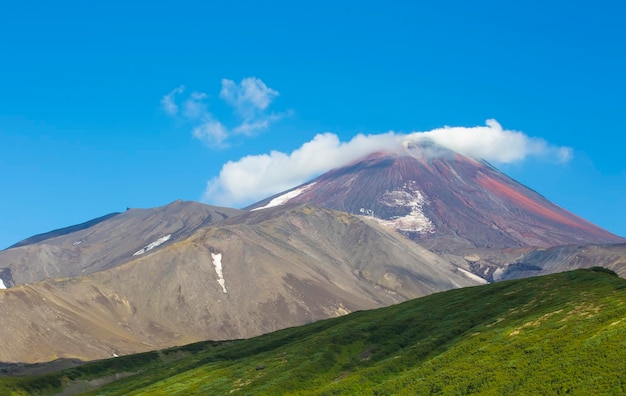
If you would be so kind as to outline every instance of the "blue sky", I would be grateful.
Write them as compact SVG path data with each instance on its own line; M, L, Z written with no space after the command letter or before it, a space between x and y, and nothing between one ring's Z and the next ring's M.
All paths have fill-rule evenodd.
M29 236L132 207L156 207L178 199L225 203L224 187L230 181L223 169L265 166L279 171L259 171L259 177L275 188L308 175L296 161L324 158L325 148L339 156L357 134L372 137L392 131L396 136L450 126L466 128L469 133L485 130L486 120L495 119L505 137L513 134L529 145L515 161L492 161L503 171L569 210L613 232L626 237L626 162L624 155L626 124L626 32L624 4L616 1L564 2L439 1L435 2L232 2L215 6L212 2L20 2L3 4L0 23L0 249ZM257 183L245 171L234 187ZM237 205L253 200L252 194L237 197ZM281 181L281 166L295 170ZM324 166L312 166L308 173L322 172ZM223 191L217 200L216 185Z

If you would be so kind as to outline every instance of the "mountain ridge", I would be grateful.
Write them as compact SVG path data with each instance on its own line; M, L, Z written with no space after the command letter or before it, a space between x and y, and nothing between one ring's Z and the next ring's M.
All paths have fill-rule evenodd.
M0 276L7 287L25 283L30 283L52 278L75 276L96 272L117 266L164 243L185 237L199 228L244 212L240 210L207 205L191 201L178 200L160 207L144 209L131 209L113 216L106 216L74 226L61 229L69 232L58 233L54 231L50 233L41 234L50 236L36 243L28 243L32 238L19 242L17 246L0 252ZM90 227L82 227L88 223Z
M122 212L112 212L112 213L78 224L61 228L29 237L10 246L4 250L33 244L45 241L45 240L69 234L89 228L96 225L101 222L108 220L120 214Z

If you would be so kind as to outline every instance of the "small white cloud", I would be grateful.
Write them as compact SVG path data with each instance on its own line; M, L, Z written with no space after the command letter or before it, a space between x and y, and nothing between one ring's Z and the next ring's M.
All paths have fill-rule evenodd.
M210 147L217 148L227 147L225 142L228 136L228 133L225 127L218 121L210 119L207 119L201 124L192 129L192 134L194 137Z
M569 162L573 157L573 149L569 147L558 147L557 149L556 147L557 160L561 163Z
M273 123L285 117L286 113L281 113L279 114L272 114L258 118L246 119L239 125L233 129L233 133L239 134L250 135L266 129Z
M184 90L184 86L179 86L164 96L161 100L161 106L165 113L171 116L175 116L178 112L178 107L173 97L177 94L181 94Z
M242 118L242 122L236 127L232 129L233 133L251 135L257 132L268 128L270 124L283 118L285 114L275 114L267 115L265 112L275 98L279 96L278 92L270 88L260 79L254 77L245 78L238 84L231 80L227 79L222 79L222 87L220 93L220 97L233 107L235 114Z
M173 94L182 93L182 87L180 87L164 97L162 101L164 105L164 110L170 115L174 116L180 113L180 117L187 122L193 125L192 130L192 136L211 148L223 148L227 146L225 142L228 137L228 130L223 124L214 118L213 114L209 112L206 101L208 94L201 92L192 92L186 100L182 103L181 108L173 101Z
M266 110L269 105L280 93L270 88L260 79L254 77L244 78L238 85L232 80L226 79L222 79L222 87L220 93L220 97L233 107L238 114L244 118L254 117L258 112Z
M371 135L359 134L347 142L341 142L336 134L330 133L318 134L311 140L289 154L277 151L273 151L268 154L246 156L236 161L230 161L223 166L219 175L208 182L204 195L204 202L227 206L243 206L301 184L328 170L346 165L369 154L380 151L393 151L400 152L404 149L406 142L417 142L428 140L464 155L498 163L509 163L523 160L529 156L540 156L554 158L560 161L570 160L572 153L571 148L551 146L542 139L529 137L522 132L503 129L495 120L487 120L486 126L466 127L446 127L424 132L416 132L409 134L397 134L393 132Z
M183 104L183 114L187 119L192 120L204 119L211 116L208 110L208 106L204 101L207 97L206 93L198 92L192 92L189 97Z
M238 84L231 80L223 79L220 94L220 98L227 102L233 109L235 114L240 118L238 124L229 128L222 123L209 111L207 100L209 96L203 92L193 92L179 105L175 99L176 94L181 94L184 90L183 86L176 88L162 98L161 103L164 112L170 116L179 118L192 125L192 135L207 145L214 148L222 148L227 146L227 139L233 134L252 135L267 128L273 123L285 117L287 113L277 113L267 114L266 110L279 93L269 87L260 79L254 77L245 78Z

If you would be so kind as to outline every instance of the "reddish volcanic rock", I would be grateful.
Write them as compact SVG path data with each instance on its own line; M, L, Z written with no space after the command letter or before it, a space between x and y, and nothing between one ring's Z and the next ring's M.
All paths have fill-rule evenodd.
M568 244L593 243L622 243L626 241L552 203L539 194L505 175L485 161L475 160L438 147L436 156L425 155L421 147L412 146L402 153L378 152L344 167L332 170L305 184L252 205L247 209L255 209L287 203L306 203L356 214L371 216L438 251L445 251L453 247L505 248L531 246L545 247Z

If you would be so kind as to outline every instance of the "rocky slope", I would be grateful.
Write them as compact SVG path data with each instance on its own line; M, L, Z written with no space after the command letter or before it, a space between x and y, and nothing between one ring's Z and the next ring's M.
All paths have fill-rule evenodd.
M494 280L500 280L517 279L566 271L574 269L601 266L612 270L622 277L626 278L626 244L615 244L611 245L568 245L530 251L495 273Z
M383 306L439 291L484 283L480 279L372 220L308 205L287 206L242 214L211 226L202 227L186 238L175 238L122 264L87 275L20 285L0 291L0 314L4 324L0 329L0 338L12 341L0 344L0 362L39 362L61 358L93 359L155 349L207 339L228 339L248 337L358 310ZM165 232L159 229L150 239Z
M235 209L215 207L194 202L176 201L166 206L148 209L130 209L123 213L110 215L79 225L32 237L0 252L0 278L7 287L53 278L83 275L109 269L127 262L161 245L185 238L198 229L242 212Z

